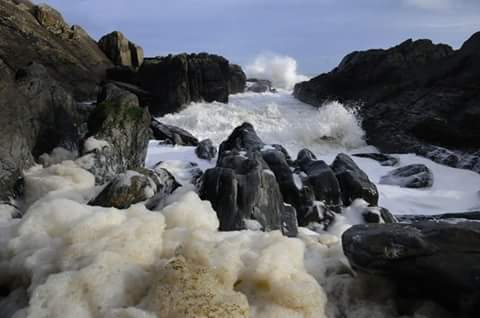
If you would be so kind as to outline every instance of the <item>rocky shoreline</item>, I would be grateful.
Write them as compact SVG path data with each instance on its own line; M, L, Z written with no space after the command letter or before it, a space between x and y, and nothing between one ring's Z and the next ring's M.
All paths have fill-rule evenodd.
M349 224L341 239L349 270L334 268L356 284L367 280L387 280L397 317L415 314L424 303L432 301L445 314L473 317L480 311L478 241L480 237L478 212L457 215L462 222L449 222L455 215L400 217L380 206L378 188L348 154L339 153L331 164L319 159L308 149L302 149L294 159L282 145L265 143L249 122L242 123L216 148L210 139L201 140L184 129L163 123L159 116L180 111L192 103L201 101L227 103L230 95L245 92L274 94L275 90L267 79L248 79L241 67L220 56L205 53L172 55L152 58L144 57L142 48L117 31L106 35L97 43L80 27L68 25L57 10L45 5L35 5L25 0L0 0L0 199L2 207L9 207L9 216L27 227L33 207L46 210L64 178L76 186L61 199L74 199L83 208L90 207L102 215L124 211L141 217L169 230L165 240L188 235L190 229L203 242L195 224L173 200L182 188L193 191L184 196L198 206L207 205L208 224L198 224L212 232L273 232L257 238L267 246L272 237L290 248L303 250L322 241L311 242L307 231L327 236L336 223L354 215L357 224ZM415 153L446 165L480 172L480 130L476 123L480 117L478 86L480 78L480 33L476 33L458 50L426 40L408 41L387 50L373 50L348 54L334 71L296 85L294 95L301 101L321 108L326 101L338 100L356 109L362 121L368 142L384 153L359 153L352 156L372 159L393 169L379 183L411 189L426 189L436 184L432 171L423 164L400 165L393 153ZM181 169L188 171L187 178L180 180L160 161L151 170L144 167L150 140L164 144L194 147L197 157L215 163L206 172L190 162L183 162ZM176 253L195 245L167 247L175 259L162 269L162 276L175 289L176 283L191 284L182 275L197 271ZM273 287L248 275L247 284L240 279L231 281L231 291L210 276L209 270L202 267L198 278L207 285L211 283L225 294L258 288L268 295ZM0 279L0 310L4 299L14 299L19 288L24 292L39 282L33 277L23 277L9 266L10 277ZM235 313L235 317L248 317L248 300L235 294L234 306L227 302L209 303L199 309ZM307 308L318 306L320 297L305 304L289 303L289 310L302 308L305 317L315 317ZM320 295L312 277L305 278L293 269L290 277L297 275L312 288L311 295ZM316 250L323 258L334 243L323 243ZM0 246L0 261L8 263L12 254ZM142 303L163 313L155 298ZM168 299L168 291L153 288L148 290ZM345 309L338 305L336 317L348 317ZM178 222L174 213L188 226L175 228ZM29 298L24 294L20 305L27 307Z

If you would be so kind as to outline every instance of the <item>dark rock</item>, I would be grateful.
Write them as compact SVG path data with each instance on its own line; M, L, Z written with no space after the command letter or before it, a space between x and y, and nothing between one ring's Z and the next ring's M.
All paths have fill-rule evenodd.
M468 212L462 212L450 213L430 215L422 215L418 214L412 215L397 215L396 218L400 222L404 223L408 223L426 221L437 221L442 220L463 221L467 220L476 221L480 221L480 211L472 211Z
M136 86L135 85L137 84L138 80L137 70L129 66L127 66L117 65L117 66L110 68L106 70L106 79L110 81L125 83Z
M399 222L398 218L391 213L388 209L380 207L380 209L379 207L381 217L385 224L386 223L397 223Z
M56 148L61 147L77 154L80 140L86 132L83 123L85 119L81 105L77 104L69 93L56 81L49 75L46 68L39 64L33 63L13 74L7 66L0 61L0 72L1 76L0 85L1 100L0 115L0 180L1 200L5 200L13 195L12 189L22 170L27 168L44 153L49 153Z
M252 153L250 158L233 154L223 157L222 161L218 163L216 168L210 169L205 172L200 193L202 199L210 201L218 216L220 223L220 230L227 231L245 229L245 220L255 219L262 225L262 229L266 231L281 229L283 210L284 212L283 199L275 175L271 172L259 153Z
M327 209L329 209L339 213L341 212L342 201L341 194L342 196L340 185L333 170L323 161L319 160L315 160L302 165L302 170L307 176L306 181L308 185L312 190L315 196L315 199L324 203Z
M480 307L480 282L477 278L480 274L480 222L465 222L456 224L437 222L420 222L411 224L358 225L351 228L344 233L342 239L344 252L354 269L371 274L386 276L396 284L400 293L414 299L431 299L461 316L468 317L475 317Z
M305 168L313 161L317 160L315 154L308 149L303 149L298 153L297 158L295 164L303 170Z
M388 174L380 179L380 184L397 185L401 187L412 188L425 188L433 186L433 174L430 169L426 166L422 164L413 164L393 170Z
M283 214L282 212L281 230L283 235L289 237L297 237L298 235L298 224L296 211L294 207L290 205L284 205Z
M377 206L379 196L378 191L374 183L370 181L368 177L347 154L339 154L331 165L332 170L333 170L340 185L342 196L342 200L345 205L349 205L356 199L363 199L371 205L373 206Z
M457 51L445 45L435 45L429 40L408 41L387 50L373 50L351 53L331 72L297 85L295 89L295 96L303 101L320 107L326 100L338 100L344 103L357 106L367 138L367 142L387 153L414 153L426 156L439 146L457 152L473 155L480 147L480 128L477 124L480 114L477 106L480 101L476 86L480 77L480 51L473 49L480 47L480 36L476 33ZM428 157L438 162L458 167L456 162L441 156ZM480 165L472 165L469 169L480 171Z
M57 11L46 5L36 6L26 1L17 2L11 1L0 1L0 39L0 56L13 74L32 62L44 65L49 75L55 80L68 92L78 99L90 99L96 94L97 83L104 78L106 69L112 67L111 62L82 28L68 25Z
M143 166L145 161L148 143L152 136L150 128L151 118L147 110L139 107L138 98L134 95L111 84L107 84L99 95L98 103L88 122L89 132L89 136L101 141L106 141L109 146L95 152L95 158L96 164L90 167L84 167L95 174L97 183L103 183L108 181L116 174L135 169ZM106 173L100 175L95 173L101 170ZM97 166L103 167L100 170Z
M247 82L247 91L251 92L260 93L270 92L274 92L276 91L272 88L272 84L271 81L267 80L259 79L248 79Z
M260 151L265 145L262 140L258 136L254 128L250 123L244 123L240 126L235 128L231 135L230 135L226 141L222 142L219 148L219 153L218 162L221 162L223 156L234 152L238 153L243 152L245 153L250 152Z
M359 154L353 154L352 156L364 158L368 158L379 162L382 166L395 166L399 164L399 159L390 155L378 153L363 153Z
M153 197L156 192L156 184L151 178L134 171L127 171L118 175L102 190L98 196L89 203L89 205L107 207L114 207L118 209L126 209L134 204L145 201Z
M156 140L160 140L168 144L176 145L189 146L198 146L199 142L198 139L185 130L174 126L164 124L154 119L151 123L151 128L153 132L154 137Z
M217 150L213 143L210 139L205 139L199 143L195 151L196 154L200 159L211 160L216 157L217 151Z
M30 111L32 118L32 122L35 136L32 152L33 156L37 158L44 153L48 153L57 147L61 147L71 151L78 151L80 139L80 132L78 128L81 125L84 118L80 113L77 104L72 97L62 86L49 76L47 69L42 65L33 63L24 68L19 70L16 74L16 79L15 84L20 93L32 102L36 107Z
M229 94L235 94L242 93L245 91L246 85L246 76L242 69L239 65L234 64L230 64L229 81Z
M381 216L378 214L372 211L371 211L368 210L363 213L362 214L363 217L365 222L367 223L374 224L379 224L381 220Z
M114 64L122 66L126 66L136 68L140 67L142 65L144 58L144 54L143 49L139 46L130 41L120 32L115 31L104 36L99 40L98 45L107 56L111 59Z
M139 86L143 89L152 93L152 102L149 106L150 112L156 116L178 111L181 107L193 102L198 102L202 100L209 102L216 101L226 103L228 101L230 78L230 69L229 62L220 56L203 53L201 54L183 54L145 60L138 74Z

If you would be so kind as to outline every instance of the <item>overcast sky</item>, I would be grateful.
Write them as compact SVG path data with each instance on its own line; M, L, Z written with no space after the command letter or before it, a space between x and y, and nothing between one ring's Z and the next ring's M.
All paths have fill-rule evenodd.
M327 71L336 66L342 57L351 51L372 48L387 48L409 38L429 38L436 42L442 42L457 47L473 33L480 30L480 0L135 0L43 0L38 2L47 3L60 10L69 24L80 24L95 38L114 30L122 31L129 39L144 47L147 56L164 55L170 53L206 51L223 55L233 62L246 65L258 55L267 52L290 56L296 59L301 72L312 75Z

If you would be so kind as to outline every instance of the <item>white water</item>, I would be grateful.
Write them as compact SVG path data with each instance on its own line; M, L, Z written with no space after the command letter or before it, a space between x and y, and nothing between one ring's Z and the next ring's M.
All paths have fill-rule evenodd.
M36 167L26 173L26 190L30 207L22 220L10 219L11 207L0 205L0 284L16 289L9 297L0 300L0 317L28 318L164 318L204 317L303 318L341 317L354 318L376 318L397 317L392 302L393 289L389 284L379 280L353 279L342 252L340 238L342 232L357 221L355 210L363 203L357 201L340 216L328 232L316 233L302 228L298 239L285 238L278 232L263 233L250 230L226 233L218 232L218 219L209 202L201 201L189 185L178 189L158 211L151 213L141 203L126 210L92 207L86 204L99 190L94 184L94 177L72 161L46 168ZM330 163L338 151L357 152L371 150L363 141L363 133L354 115L337 103L332 103L319 110L299 102L285 92L278 94L243 94L232 97L229 105L198 103L178 114L170 115L160 120L185 128L201 138L211 138L217 144L226 138L236 126L245 121L252 122L263 141L284 144L294 156L302 147L309 147L321 158ZM396 213L437 213L478 208L480 176L468 171L444 167L413 155L401 155L401 165L425 162L433 171L436 180L432 189L418 190L379 185L381 204ZM215 164L196 158L193 147L167 147L151 141L146 165L150 167L160 161L182 182L188 182L188 161L198 162L202 170ZM354 158L375 183L391 169L368 159ZM437 317L434 307L425 306L413 317L420 318Z
M271 81L273 86L277 88L289 90L293 89L294 85L299 82L306 81L310 78L307 77L298 73L296 60L288 56L284 56L276 54L271 53L267 54L261 54L255 58L256 59L245 68L248 78L266 79Z
M293 158L302 148L309 148L321 159L330 164L339 152L353 153L368 152L376 152L375 148L365 144L363 131L354 113L345 109L342 104L335 102L327 104L318 109L297 100L287 91L282 91L277 94L269 93L260 94L248 93L231 96L229 104L210 103L196 103L180 113L167 115L159 120L183 128L200 138L209 138L218 145L227 138L234 128L246 121L252 123L259 136L267 143L276 143L285 146ZM413 154L397 155L400 160L400 166L418 163L426 164L434 173L434 184L432 188L424 189L410 189L387 185L379 184L380 178L397 167L384 167L375 161L370 159L353 157L354 161L367 173L372 181L376 183L380 193L380 205L390 210L395 214L437 214L451 212L464 212L480 210L480 175L471 171L447 167ZM198 162L202 168L208 167L209 163L196 158L192 148L159 148L152 144L147 161L147 165L152 165L163 158L170 159L179 155L190 161Z
M319 154L336 153L365 147L364 134L353 112L346 110L340 103L332 102L319 109L312 107L297 100L288 91L281 91L277 93L266 93L262 94L248 93L230 96L230 101L227 105L220 103L194 103L180 113L167 115L160 120L163 122L185 128L200 139L209 138L218 145L238 126L247 121L253 125L257 132L266 143L282 144L294 154L306 147Z

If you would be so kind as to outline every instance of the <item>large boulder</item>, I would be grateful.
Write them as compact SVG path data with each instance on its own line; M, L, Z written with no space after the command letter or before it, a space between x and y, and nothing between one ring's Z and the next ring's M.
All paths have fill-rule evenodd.
M147 208L154 208L169 195L179 186L174 177L167 171L160 168L153 170L149 170L140 168L135 171L129 170L123 173L116 175L96 197L88 203L91 205L106 207L114 207L118 209L128 209L131 205L145 201Z
M152 93L153 100L150 106L150 112L155 115L162 115L168 113L177 111L183 106L192 102L204 100L208 102L216 101L225 103L228 101L229 87L229 74L230 70L228 61L222 57L214 55L204 54L182 54L174 56L170 55L166 57L145 59L144 63L140 69L138 75L140 87Z
M475 34L457 51L446 45L434 44L428 40L408 41L386 50L372 50L350 54L330 73L320 75L307 82L296 84L294 95L302 101L321 107L328 100L337 100L357 107L368 142L386 153L408 153L413 152L451 166L460 167L465 165L466 158L475 153L480 147L480 128L477 124L480 113L477 106L480 102L480 98L477 93L477 84L480 79L480 51L472 48L480 48L480 34ZM460 159L451 161L449 157L436 156L438 148L447 148L454 151ZM470 169L480 171L480 165L470 165Z
M480 282L478 278L480 274L480 222L463 222L454 224L441 222L419 222L411 224L358 225L351 228L343 234L342 241L345 254L355 270L369 274L386 276L397 284L399 296L415 301L422 299L432 299L461 317L473 317L478 314L480 307Z
M254 128L250 123L245 123L235 129L229 137L220 145L217 163L215 168L207 170L203 177L200 193L202 199L211 201L220 221L220 230L239 230L252 227L252 222L259 224L261 229L267 231L280 229L286 236L294 236L297 232L297 219L295 206L283 203L291 200L289 196L288 201L284 199L282 193L286 193L293 183L292 171L285 167L285 155L281 152L272 147L264 147L265 145L256 133Z
M89 129L89 140L93 139L102 142L104 146L98 147L94 145L90 147L85 147L84 151L88 155L92 155L91 152L95 154L96 163L91 166L86 168L92 171L96 176L97 183L103 183L108 181L116 174L124 172L127 170L134 170L144 165L149 140L153 137L150 129L151 117L147 110L139 106L138 98L133 94L118 87L112 84L106 84L99 95L98 104L89 119L88 125ZM95 172L101 170L106 172L99 174ZM103 166L102 170L97 166Z
M120 31L115 31L103 36L99 41L98 44L102 50L112 61L115 65L132 67L133 68L138 68L142 65L144 58L144 53L142 48L134 43L128 40Z
M433 175L432 171L426 166L422 164L413 164L411 165L405 166L394 170L389 173L380 179L380 184L397 185L401 187L412 188L425 188L432 187L434 182Z
M66 23L59 12L45 4L37 6L27 1L0 1L0 55L13 74L33 61L44 66L50 76L77 99L90 99L96 95L97 83L104 78L106 69L112 67L112 63L82 28L78 26L71 26Z
M149 199L154 196L156 190L156 186L152 179L135 171L129 171L116 175L94 199L88 203L93 206L112 207L119 209L127 209L132 205Z
M373 206L377 206L379 197L377 187L349 156L345 154L339 154L335 159L331 166L340 185L342 196L342 200L345 205L349 205L357 199L362 199L364 200Z
M209 200L217 213L220 223L220 230L224 231L241 230L247 228L247 220L254 220L260 223L262 229L266 231L276 230L281 228L284 207L282 195L274 174L268 169L268 165L264 162L259 153L254 152L248 157L233 153L222 157L222 161L218 163L216 168L210 169L205 172L200 193L203 200Z
M136 82L130 81L131 84L137 84L143 89L151 93L151 100L148 105L152 114L156 116L178 111L184 106L192 102L198 102L202 101L227 103L229 94L243 92L245 85L245 75L239 66L230 64L228 60L220 56L204 53L198 54L188 54L170 55L165 57L149 58L145 59L143 64L136 75Z
M33 63L15 73L4 63L0 61L0 168L0 200L6 200L12 196L12 190L22 171L30 166L45 153L49 153L57 148L62 148L77 154L81 137L86 133L83 123L85 119L82 105L76 103L71 95L55 80L49 74L45 67L37 63Z

